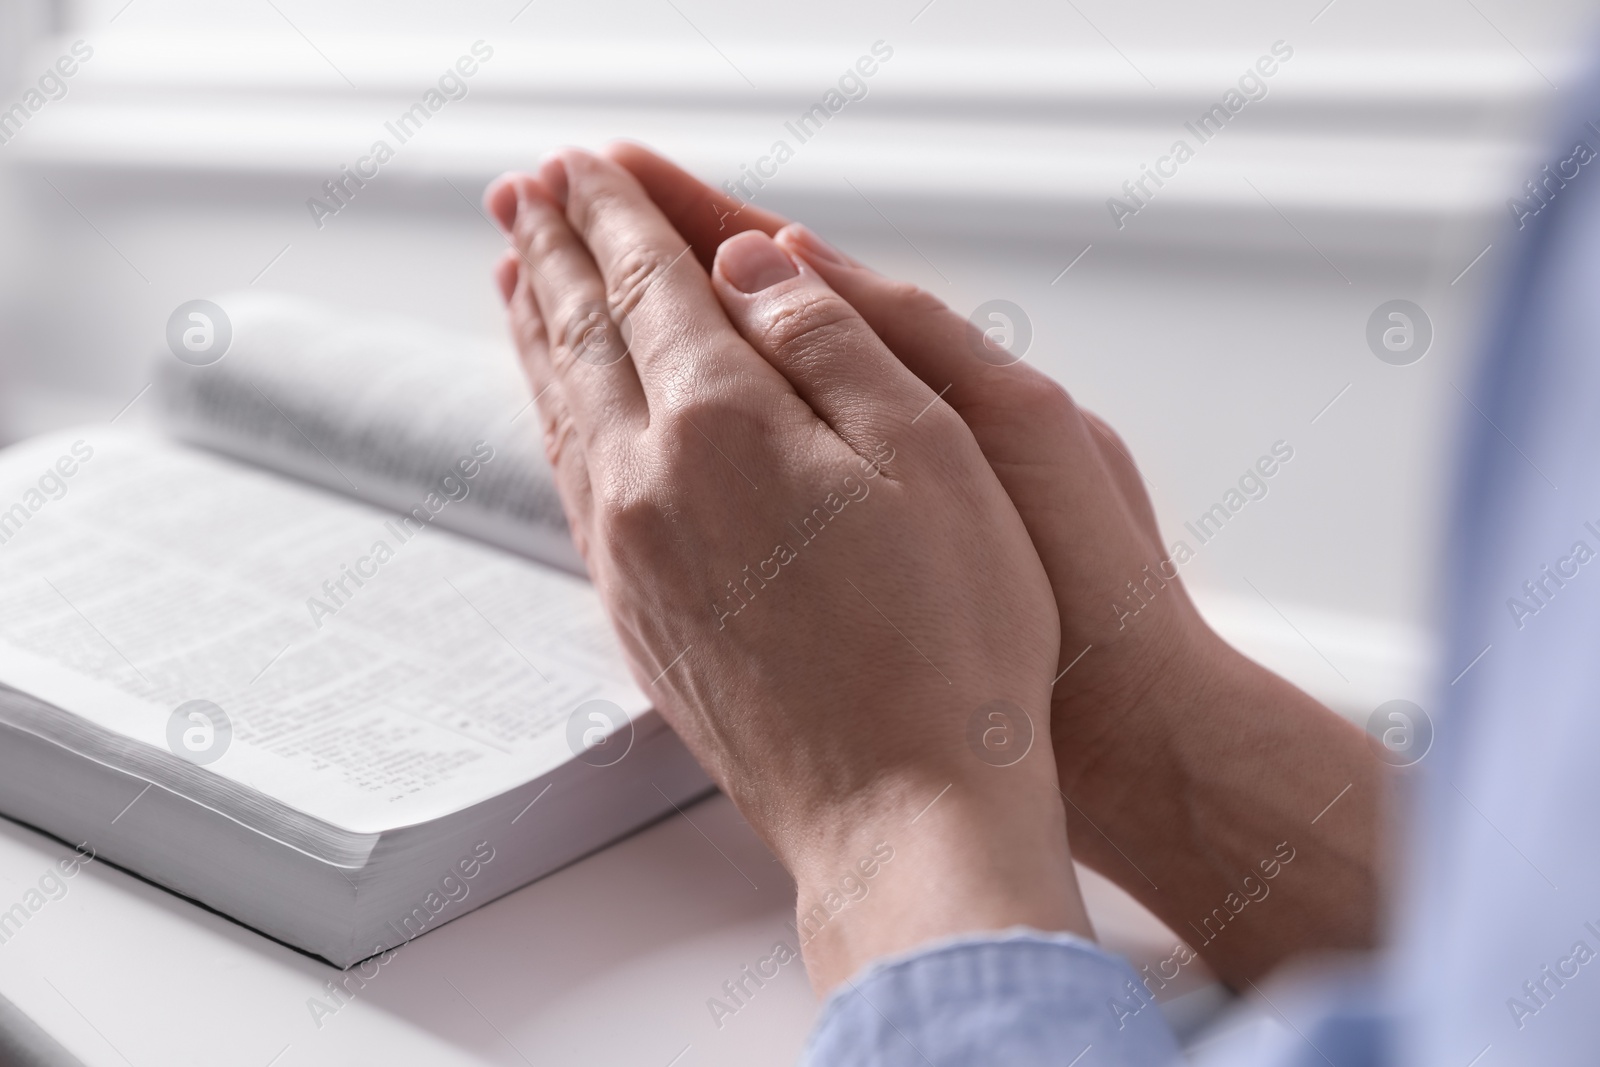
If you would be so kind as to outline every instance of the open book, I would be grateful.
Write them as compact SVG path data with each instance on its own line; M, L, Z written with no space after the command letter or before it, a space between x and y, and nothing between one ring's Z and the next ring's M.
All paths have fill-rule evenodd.
M504 347L403 323L349 319L298 299L252 293L219 298L233 329L221 361L197 367L163 354L147 404L159 414L144 431L100 424L29 440L0 454L0 811L342 967L392 948L589 852L707 791L711 784L633 682L568 538L527 387ZM0 914L0 942L28 919Z

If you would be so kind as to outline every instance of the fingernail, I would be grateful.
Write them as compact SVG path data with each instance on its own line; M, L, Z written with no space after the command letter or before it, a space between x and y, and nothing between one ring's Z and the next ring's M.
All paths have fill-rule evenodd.
M745 294L755 293L798 274L795 264L770 237L760 231L747 231L725 241L717 251L716 267L733 286Z
M792 237L807 253L825 262L840 266L849 266L848 260L839 252L802 224L791 224L787 229Z
M564 162L557 153L549 153L542 159L537 173L540 180L555 201L564 208L567 204L568 188L567 172Z

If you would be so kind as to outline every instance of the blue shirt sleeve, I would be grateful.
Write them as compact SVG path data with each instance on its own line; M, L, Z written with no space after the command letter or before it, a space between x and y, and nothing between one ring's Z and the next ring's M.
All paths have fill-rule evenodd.
M991 1067L1002 1064L1011 1067L1156 1067L1181 1062L1173 1034L1126 962L1077 937L1019 929L999 934L963 937L936 943L909 954L877 961L836 989L827 1001L802 1059L802 1067Z

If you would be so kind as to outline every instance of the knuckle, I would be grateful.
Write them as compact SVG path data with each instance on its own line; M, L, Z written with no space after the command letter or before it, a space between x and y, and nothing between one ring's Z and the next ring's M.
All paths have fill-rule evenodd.
M520 213L516 226L517 244L531 262L542 262L560 252L571 239L569 233L544 211L525 211Z
M715 416L710 414L712 406L697 398L684 400L672 409L669 415L653 423L650 444L658 468L668 480L676 481L693 472L693 456L696 450L696 443L702 440L700 427L714 422Z
M763 331L769 351L784 365L805 364L834 353L853 342L856 336L856 315L854 309L835 293L806 295L793 301L786 301L769 314Z
M680 489L697 485L704 481L703 459L694 443L699 439L697 433L680 419L672 419L669 426L664 426L655 435L652 467L658 480L662 485Z
M637 309L646 295L667 270L672 260L660 250L649 246L638 246L630 249L617 259L607 278L607 301L619 318L629 315Z
M622 560L638 558L660 542L664 535L664 527L667 521L662 509L648 493L613 478L597 491L597 532L610 558Z
M770 411L745 399L733 390L719 387L700 390L681 398L651 424L645 448L651 453L657 482L672 486L706 485L723 476L744 477L767 462L762 442L771 440L773 424Z
M934 294L913 283L895 280L888 282L888 296L891 302L904 311L916 314L935 315L949 311L948 306Z
M588 169L585 165L577 161L568 159L567 164L568 177L566 210L574 228L587 238L600 226L605 225L607 219L615 217L617 211L622 205L617 194L605 183L582 179L575 172Z
M1065 387L1049 376L1041 373L1034 373L1021 377L1015 384L1015 399L1017 407L1027 414L1054 423L1066 422L1078 409Z
M667 423L667 429L677 437L688 438L699 437L697 427L713 427L725 430L732 424L742 421L748 414L747 407L727 390L719 387L702 386L684 393L674 404L671 418Z
M529 306L527 301L518 299L513 305L510 316L514 342L518 350L526 356L546 346L547 340L544 322L533 308Z
M576 446L576 425L564 403L549 401L539 406L543 425L543 443L546 457L552 469L561 471L564 460L571 458L570 453Z

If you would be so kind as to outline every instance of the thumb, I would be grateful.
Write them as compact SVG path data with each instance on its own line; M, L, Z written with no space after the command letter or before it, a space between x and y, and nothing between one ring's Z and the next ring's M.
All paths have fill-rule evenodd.
M895 357L851 305L830 287L807 261L790 255L762 231L745 231L720 244L712 271L713 287L729 318L744 339L788 380L797 394L856 451L871 450L892 431L901 430L934 403L935 394Z
M935 390L951 390L946 400L967 416L972 408L996 407L1008 419L1020 393L1053 387L1052 381L1038 370L991 347L978 327L928 292L884 276L841 253L804 226L793 223L776 234L776 244L811 267L856 310L908 368Z

